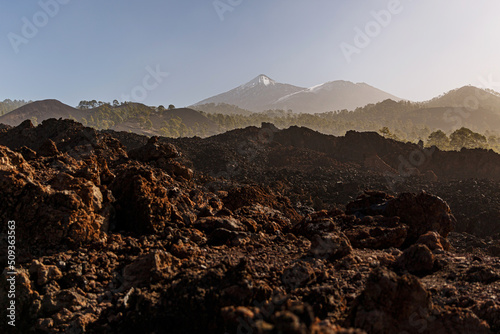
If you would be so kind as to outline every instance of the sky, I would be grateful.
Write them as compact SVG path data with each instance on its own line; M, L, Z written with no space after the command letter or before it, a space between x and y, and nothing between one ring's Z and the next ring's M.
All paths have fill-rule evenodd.
M20 99L31 100L56 99L75 107L81 100L134 101L156 106L173 104L178 107L187 106L245 83L260 74L265 74L279 82L308 87L335 80L363 82L405 99L423 101L464 85L500 90L500 19L500 2L496 0L469 1L463 0L355 0L270 0L39 0L11 1L1 0L0 5L0 99Z

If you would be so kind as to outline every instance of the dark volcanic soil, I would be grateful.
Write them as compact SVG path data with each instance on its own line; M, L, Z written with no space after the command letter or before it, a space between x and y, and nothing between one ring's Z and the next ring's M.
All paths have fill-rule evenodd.
M261 128L248 128L205 139L149 138L123 132L99 132L72 121L47 120L37 127L26 121L16 128L0 127L0 256L7 265L9 221L15 221L16 268L15 327L9 326L9 267L5 267L0 282L0 332L35 333L500 333L500 200L499 196L500 156L488 150L446 152L388 140L373 133L350 132L343 138L327 136L303 128L277 129L267 123Z

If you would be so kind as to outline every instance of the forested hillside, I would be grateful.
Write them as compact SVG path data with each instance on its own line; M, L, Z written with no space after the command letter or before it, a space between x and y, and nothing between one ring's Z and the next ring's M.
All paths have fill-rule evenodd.
M8 113L22 106L32 102L33 101L15 100L5 99L4 101L0 102L0 116Z
M107 129L130 132L151 136L156 135L167 137L205 137L248 126L259 126L264 122L272 123L277 127L282 129L294 126L306 127L327 134L341 136L350 130L363 131L376 131L388 138L403 141L417 142L421 141L428 146L435 145L443 150L458 150L463 147L499 150L500 132L500 98L497 92L479 89L471 86L466 86L449 92L426 102L395 101L387 100L350 111L346 109L315 114L303 113L295 113L291 110L268 110L264 112L256 113L240 108L234 105L210 103L196 106L197 111L189 108L177 108L173 105L155 107L137 103L125 102L81 101L75 109L55 100L40 101L26 105L0 118L0 123L16 125L29 118L36 124L48 118L69 118L98 129ZM24 101L10 101L7 105L12 106L25 103Z

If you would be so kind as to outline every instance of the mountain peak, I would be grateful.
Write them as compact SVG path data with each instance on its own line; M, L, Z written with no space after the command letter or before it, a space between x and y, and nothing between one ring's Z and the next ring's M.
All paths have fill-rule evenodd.
M244 88L249 88L261 85L266 86L275 85L276 83L275 81L270 78L266 75L262 74L260 74L252 80L245 84L239 87Z
M481 108L491 110L498 110L500 103L500 94L494 91L480 88L469 85L454 89L430 100L425 102L428 107L457 107L469 109L473 106L476 109Z
M237 106L243 109L256 112L273 109L292 110L297 113L316 113L344 109L353 110L371 103L380 102L387 99L401 100L397 97L365 84L357 84L347 81L338 80L307 88L300 87L275 81L264 74L260 74L250 81L231 90L196 103L198 105L212 103L216 104L223 103Z

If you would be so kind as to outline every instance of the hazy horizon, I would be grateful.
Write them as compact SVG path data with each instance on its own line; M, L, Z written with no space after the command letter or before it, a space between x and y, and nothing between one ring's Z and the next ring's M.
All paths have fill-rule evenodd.
M434 3L427 1L362 1L354 3L320 0L313 5L299 0L273 2L234 0L181 2L152 0L126 4L116 1L41 0L36 2L2 4L0 31L3 36L0 49L1 65L0 99L57 99L74 107L81 100L122 101L128 95L130 100L151 105L166 105L187 106L245 83L260 74L264 74L279 82L308 87L335 80L363 82L401 98L413 101L424 101L453 89L468 85L499 90L500 70L496 64L500 54L500 47L495 43L500 24L494 17L500 8L500 3L485 1L479 6L469 1Z

